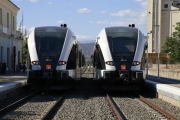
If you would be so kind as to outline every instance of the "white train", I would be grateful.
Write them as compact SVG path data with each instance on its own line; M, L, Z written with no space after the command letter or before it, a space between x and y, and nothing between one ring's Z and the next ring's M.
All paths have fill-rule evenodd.
M28 72L28 83L43 83L47 84L52 83L67 83L76 82L77 78L79 77L76 73L80 72L79 68L81 67L82 63L82 51L73 33L70 29L63 26L59 27L52 26L48 27L38 27L36 28L30 33L28 41L28 47L30 58L31 65L32 67Z
M113 83L118 84L118 83L123 85L142 84L145 82L145 50L147 49L147 45L145 40L143 39L143 35L141 31L132 24L127 27L111 27L105 28L101 31L97 37L92 56L93 60L93 65L96 70L96 80L101 83Z

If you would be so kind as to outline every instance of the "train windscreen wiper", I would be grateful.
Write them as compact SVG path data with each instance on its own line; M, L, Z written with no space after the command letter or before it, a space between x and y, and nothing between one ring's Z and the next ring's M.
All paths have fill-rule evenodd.
M47 58L49 58L49 57L46 50L43 50L45 49L41 46L41 42L40 40L39 49L41 52L41 48L45 53Z
M112 53L114 56L114 52L113 49L115 49L119 56L123 59L125 59L123 57L119 52L113 45L113 40L111 40L112 42Z

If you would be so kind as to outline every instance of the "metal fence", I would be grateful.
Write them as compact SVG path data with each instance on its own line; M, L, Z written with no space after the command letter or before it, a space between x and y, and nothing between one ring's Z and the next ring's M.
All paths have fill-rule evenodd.
M162 69L180 69L180 63L176 63L178 64L159 64L159 68ZM148 64L148 68L158 68L158 64Z
M158 76L158 72L159 73L159 77L164 77L168 78L179 79L180 81L180 63L175 63L177 64L159 64L159 72L158 69L158 64L148 64L148 75L151 75ZM146 67L146 71L147 73L147 69Z

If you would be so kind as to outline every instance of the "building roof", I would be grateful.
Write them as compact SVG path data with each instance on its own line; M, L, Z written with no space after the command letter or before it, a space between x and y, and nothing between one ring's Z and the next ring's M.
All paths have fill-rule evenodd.
M11 0L7 0L10 2L16 7L19 9L21 9L19 7L14 4Z

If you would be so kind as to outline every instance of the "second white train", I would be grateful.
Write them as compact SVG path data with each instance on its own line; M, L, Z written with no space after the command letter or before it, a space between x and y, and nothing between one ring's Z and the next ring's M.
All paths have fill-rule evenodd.
M93 60L93 65L96 70L96 80L102 83L114 83L116 84L121 83L126 85L135 84L143 84L145 81L145 50L147 49L147 45L146 42L143 38L143 34L142 33L139 29L134 27L135 25L134 25L127 27L111 27L105 28L101 31L97 37L97 39L94 47L92 56Z

